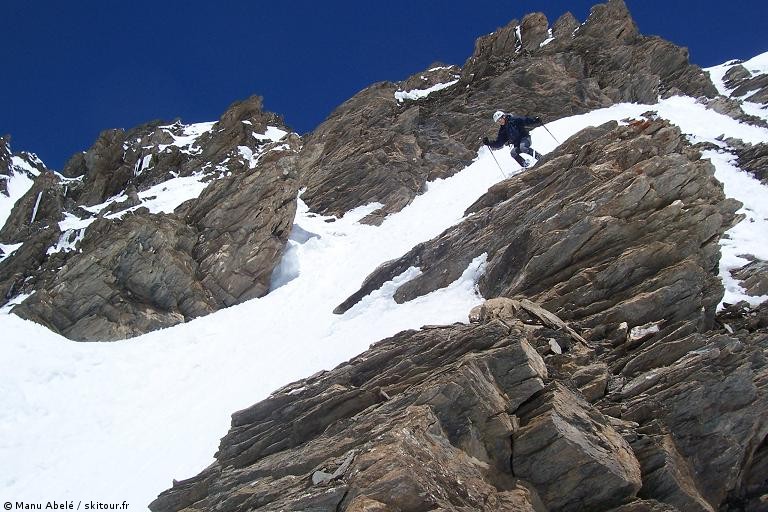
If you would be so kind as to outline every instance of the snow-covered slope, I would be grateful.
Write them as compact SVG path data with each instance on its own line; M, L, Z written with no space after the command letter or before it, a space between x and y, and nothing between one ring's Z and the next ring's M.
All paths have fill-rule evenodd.
M744 67L748 74L753 78L763 75L768 75L768 51L743 62L736 60L727 62L720 65L705 69L709 74L712 81L720 93L725 96L733 97L737 88L729 87L725 80L726 74L739 64ZM768 106L752 101L756 90L751 90L737 98L741 101L741 108L747 114L761 118L768 121Z
M418 269L410 269L340 317L331 313L377 265L401 254L459 221L466 207L506 174L520 171L504 149L494 154L504 173L485 148L473 164L451 178L429 183L427 192L376 228L356 222L378 206L362 207L336 220L315 215L300 203L289 248L273 278L273 291L268 295L184 324L122 342L88 344L74 343L12 315L0 315L0 397L0 461L0 495L16 501L81 500L127 503L138 511L170 484L170 479L190 477L211 462L220 437L228 431L230 414L263 398L277 388L299 378L333 366L366 349L373 342L401 330L427 325L466 321L468 309L481 300L473 286L485 267L482 257L472 263L461 278L447 288L399 306L391 298L398 285L416 275ZM721 273L727 285L726 302L747 298L727 271L744 263L738 256L746 252L767 260L768 190L735 167L724 143L715 139L723 133L753 143L768 141L768 130L739 123L705 108L690 98L674 97L654 105L624 104L551 123L547 126L560 142L584 127L635 117L652 109L679 126L695 142L709 142L722 149L705 152L716 166L716 177L725 183L726 194L743 202L745 218L724 240ZM534 147L544 154L557 144L541 127L533 132Z

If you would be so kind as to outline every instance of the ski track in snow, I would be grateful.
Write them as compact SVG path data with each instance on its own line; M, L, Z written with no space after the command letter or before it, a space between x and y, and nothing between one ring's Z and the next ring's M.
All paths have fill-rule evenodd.
M503 175L485 147L471 166L451 178L435 181L403 211L387 218L380 228L357 223L379 205L361 207L336 220L312 214L300 200L291 241L276 274L271 294L178 326L116 343L74 343L13 315L0 314L0 394L3 398L0 420L0 495L14 501L80 500L129 501L132 510L141 510L175 479L191 477L212 462L219 440L229 429L231 413L254 404L287 383L334 366L367 349L370 344L405 329L466 320L469 309L481 301L474 284L485 268L485 254L476 258L461 277L449 287L398 306L392 299L396 287L419 274L412 267L341 316L332 314L333 308L358 289L363 279L381 263L402 255L417 243L432 238L461 220L463 211ZM768 140L768 130L742 124L697 105L693 99L677 97L652 105L623 104L554 122L546 125L561 142L586 126L635 117L651 109L680 126L695 141L712 141L723 132L751 143ZM726 194L741 200L752 222L738 224L722 243L724 268L740 263L738 256L746 247L754 254L766 248L768 189L744 180L745 174L734 169L728 153L710 152L717 178L725 183ZM547 132L540 128L533 130L534 147L543 154L557 145ZM493 153L509 174L521 171L505 149ZM730 300L741 296L738 286L726 281ZM80 227L73 217L68 228Z

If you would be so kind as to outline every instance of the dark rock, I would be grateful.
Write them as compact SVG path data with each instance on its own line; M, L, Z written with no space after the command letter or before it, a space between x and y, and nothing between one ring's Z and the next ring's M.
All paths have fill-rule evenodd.
M709 108L719 113L747 123L763 127L768 129L768 122L759 117L746 114L743 110L740 102L734 99L723 96L718 96L715 98L709 98L701 97L698 101L704 104Z
M746 301L742 301L736 304L724 304L724 308L718 313L717 318L718 322L730 333L746 330L746 331L753 332L759 329L768 327L768 303L764 302L758 306L753 308Z
M544 46L539 45L548 37L547 20L542 14L528 15L521 24L515 20L492 34L479 38L473 54L463 66L459 83L418 100L398 102L394 97L395 91L413 86L413 77L400 84L384 82L368 87L342 105L308 137L298 162L302 184L307 190L302 197L315 212L339 216L355 207L374 202L385 205L365 222L378 223L388 214L400 210L422 191L427 181L452 175L475 157L479 138L494 127L488 118L494 110L534 114L550 120L608 106L616 102L656 102L659 96L677 91L694 96L714 97L718 94L705 72L688 63L688 51L658 38L641 36L622 1L612 0L606 4L596 6L586 23L579 27L571 15L562 17L553 29L554 41ZM519 28L523 41L516 36Z
M606 392L610 374L606 363L596 363L591 365L580 368L572 374L572 380L586 400L593 402L604 396Z
M761 143L753 145L744 143L740 141L729 139L728 142L735 152L738 157L737 163L739 167L753 175L765 185L768 185L768 143Z
M192 252L194 258L199 264L198 274L202 277L202 284L215 299L218 307L227 306L265 295L269 290L271 274L279 262L291 231L296 209L297 184L295 178L295 157L292 152L275 152L264 158L253 171L241 171L228 178L221 179L209 185L190 208L182 207L186 222L195 228L200 234Z
M76 155L65 166L65 176L77 176L84 175L82 191L78 199L83 205L94 205L100 203L124 189L133 173L132 167L122 160L125 152L126 135L124 130L113 129L103 131L91 148L80 156ZM84 166L76 170L80 165Z
M676 506L679 510L705 512L714 512L715 508L703 498L697 486L693 470L678 450L673 437L661 429L658 424L653 424L642 430L642 435L632 442L632 448L641 465L643 477L643 487L638 494L642 497L651 497Z
M535 300L578 328L591 328L590 339L611 338L623 343L627 330L653 322L659 324L659 336L684 324L694 331L711 328L723 287L717 276L720 235L733 224L737 205L726 199L708 161L700 160L677 129L661 121L647 121L619 127L612 123L580 132L541 160L535 168L491 187L467 212L475 214L431 241L420 244L402 257L385 264L367 278L360 289L336 309L342 313L366 295L411 266L420 267L422 274L401 286L395 293L396 302L404 302L455 282L474 258L487 253L488 266L478 285L483 296L525 296Z
M723 81L727 87L732 89L738 87L741 82L748 79L752 76L750 72L741 64L735 64L727 71L723 77Z
M722 78L727 88L731 89L730 94L733 97L743 97L747 101L765 104L768 103L768 74L753 73L746 69L743 64L736 62L726 73Z
M732 96L739 97L744 96L746 101L749 101L763 104L768 103L768 74L761 74L742 81L731 93Z
M16 202L7 221L0 231L0 241L7 243L18 243L24 241L34 234L44 229L55 226L58 230L58 222L63 219L64 190L57 176L50 172L43 172L37 177L29 191Z
M753 459L768 434L768 417L764 414L768 404L768 383L763 376L768 368L766 353L768 338L764 330L737 336L693 334L689 339L690 351L663 359L627 381L622 388L605 398L621 403L621 418L639 423L641 430L651 428L652 439L637 446L648 452L639 458L646 460L644 479L648 492L664 494L683 510L707 510L698 495L716 511L734 489L742 489L745 464ZM665 353L666 345L660 341L651 341L659 354ZM663 459L666 467L660 474L656 468ZM652 426L658 423L664 426L663 432Z
M681 338L646 338L638 347L604 345L586 352L580 342L567 352L542 359L533 348L550 336L549 327L540 323L552 313L538 315L507 299L492 299L473 313L475 324L407 331L373 345L369 350L341 366L281 388L264 401L233 415L231 431L223 438L214 463L196 477L175 484L150 505L151 510L356 510L613 510L617 511L758 510L768 485L765 481L768 391L765 329L729 336L716 333L696 334ZM592 405L568 386L571 382L587 389L592 382L610 380L605 396L595 394ZM655 353L632 369L626 360ZM670 339L684 349L669 346Z
M115 340L171 325L268 293L273 269L278 264L295 216L297 190L295 156L301 141L293 134L278 142L263 136L268 126L283 127L280 117L263 111L259 96L232 105L216 124L188 126L154 121L130 130L106 130L88 151L71 159L64 174L81 178L61 180L50 172L43 173L16 206L0 237L4 241L22 241L31 233L57 223L67 210L83 220L95 215L80 206L98 203L122 193L128 199L100 207L97 220L86 229L66 233L69 242L84 236L74 253L48 250L49 258L31 260L24 275L12 274L15 291L21 281L28 292L33 283L37 293L13 312L41 323L75 340ZM206 175L210 183L199 198L183 203L173 215L152 216L142 204L139 192L177 176ZM44 191L34 224L29 222L39 191ZM130 211L122 220L110 220L113 213Z
M432 64L426 72L418 73L403 81L400 86L403 91L419 90L428 89L436 85L448 83L457 79L460 77L461 70L458 66L452 65L447 65L437 62Z
M51 283L12 311L20 316L39 322L70 338L83 341L120 339L176 324L267 293L273 268L278 264L288 237L295 212L296 187L292 172L293 156L275 152L252 171L245 170L211 183L193 205L182 208L187 214L183 221L174 215L151 215L139 209L120 220L100 219L88 227L79 246L80 252L72 257Z
M630 446L611 426L604 416L578 396L555 382L518 411L522 426L514 433L512 466L514 475L532 483L548 508L558 510L598 510L617 505L635 496L641 485L640 467Z
M12 172L11 168L12 162L12 155L10 147L10 136L6 136L0 137L0 193L8 197L7 180L10 176Z
M422 510L440 508L451 510L545 510L532 486L516 479L510 474L511 438L516 420L509 414L544 386L545 367L523 333L496 320L473 326L458 326L406 332L373 345L368 353L334 369L281 389L265 401L233 415L233 427L221 443L216 462L203 473L168 490L150 505L152 511L223 508L229 510L302 510L311 505L321 510L365 510L364 504L375 510ZM333 479L311 478L319 474L338 475Z
M740 281L740 284L748 295L755 296L759 296L768 295L768 262L757 259L739 269L731 271L731 275Z
M0 305L4 305L15 296L24 293L28 293L34 289L30 287L35 276L48 257L47 251L58 239L61 234L58 225L54 224L53 226L42 229L33 234L24 242L22 246L13 253L0 261Z
M81 243L82 252L74 256L57 275L50 287L39 291L13 310L15 314L42 324L68 337L83 341L104 341L122 339L179 323L215 310L215 302L195 278L198 265L190 256L196 237L196 231L170 216L129 214L119 221L97 220L87 231Z

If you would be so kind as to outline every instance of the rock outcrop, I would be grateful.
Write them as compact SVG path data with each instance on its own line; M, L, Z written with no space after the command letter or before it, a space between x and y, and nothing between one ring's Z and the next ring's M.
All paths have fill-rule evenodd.
M743 97L747 100L755 103L768 104L768 74L756 73L749 70L741 64L736 64L729 69L723 78L726 86L733 91L729 94L733 97Z
M508 299L492 299L473 325L458 325L407 331L373 345L368 351L338 367L284 387L264 401L233 415L231 431L223 438L215 462L196 477L176 483L149 505L153 512L184 510L314 510L318 511L517 510L673 511L758 510L768 488L765 479L768 391L765 329L750 332L695 334L670 342L649 338L639 345L598 342L593 349L578 341L560 353L550 350L551 340L562 333ZM577 386L581 369L603 366L610 375L609 387L588 401Z
M401 286L395 294L395 301L403 302L445 286L454 281L473 258L487 254L488 267L478 286L484 296L524 295L543 303L548 309L590 331L587 337L623 340L628 330L650 324L657 330L655 335L706 330L713 325L715 309L723 293L717 274L720 235L735 221L736 201L726 200L720 184L713 178L713 167L694 150L676 128L661 120L643 120L619 127L613 122L577 133L529 171L495 185L469 209L470 217L431 241L420 244L404 256L383 265L367 278L361 289L336 309L341 314L363 297L412 266L420 267L422 274Z
M682 94L715 97L718 93L703 70L688 63L687 51L657 37L641 36L622 0L613 0L594 8L588 20L581 26L571 15L565 15L553 25L551 39L546 16L534 13L478 40L473 54L460 71L433 67L398 84L383 82L367 87L340 107L308 137L298 162L302 184L306 189L303 198L313 210L326 214L340 215L352 208L375 201L384 205L366 221L377 224L389 213L400 210L422 191L428 180L448 176L465 166L475 155L480 137L494 126L488 120L494 110L535 114L549 121L621 102L655 103L660 95ZM409 100L395 94L423 82L420 90L427 90L439 80L447 87Z
M753 145L741 143L733 140L728 140L729 144L735 151L738 157L738 163L739 167L749 172L764 185L768 185L768 143L762 143Z
M0 230L0 240L6 243L16 243L23 242L39 231L52 227L58 228L58 222L64 218L64 186L56 175L47 170L36 177L32 186L27 193L16 202L12 211L4 226Z
M273 269L279 263L295 215L297 191L295 161L301 142L297 136L288 133L276 115L262 112L260 97L233 104L217 123L194 125L151 123L128 131L112 130L103 133L91 149L70 159L63 176L43 171L23 198L18 201L0 234L0 241L7 243L25 242L21 249L0 262L0 283L6 301L17 294L35 292L12 312L40 323L75 340L117 340L171 325L268 293ZM148 189L184 177L210 183L200 195L165 213L149 211L144 202L153 200Z

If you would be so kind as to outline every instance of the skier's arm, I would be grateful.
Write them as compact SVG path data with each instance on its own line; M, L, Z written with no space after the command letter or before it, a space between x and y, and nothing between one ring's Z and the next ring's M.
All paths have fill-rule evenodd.
M522 122L526 125L534 125L541 124L541 120L540 117L531 117L525 116L520 118Z
M498 149L504 146L508 139L508 132L505 125L501 125L496 140L488 142L489 147L493 149Z

